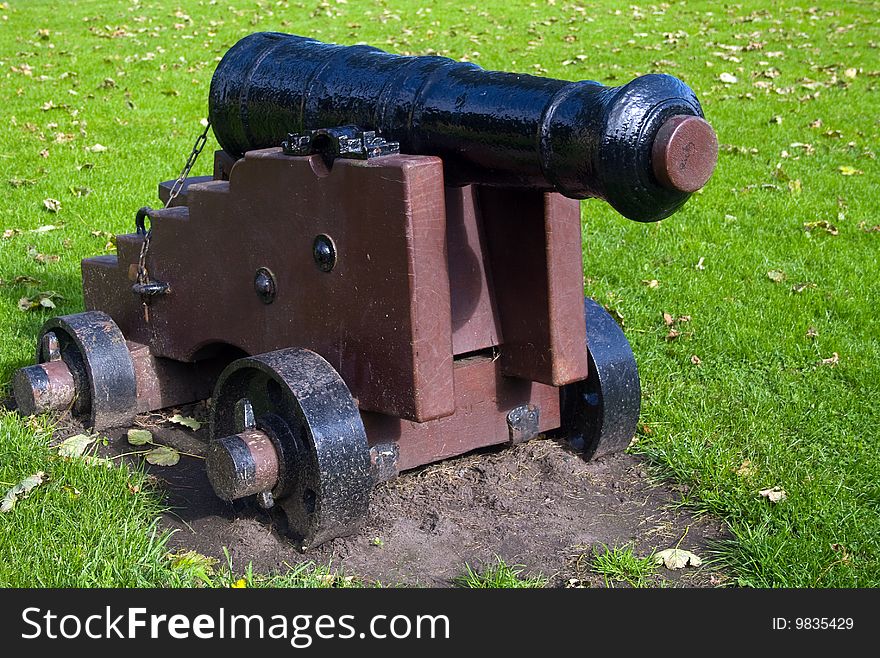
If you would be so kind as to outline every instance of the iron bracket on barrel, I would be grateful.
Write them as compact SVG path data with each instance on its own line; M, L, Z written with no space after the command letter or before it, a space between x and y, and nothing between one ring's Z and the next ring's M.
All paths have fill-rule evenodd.
M282 142L282 149L285 155L300 156L319 154L329 166L336 158L366 160L377 157L400 153L400 143L390 142L374 131L365 131L354 125L342 126L309 130L299 133L289 133L287 139Z

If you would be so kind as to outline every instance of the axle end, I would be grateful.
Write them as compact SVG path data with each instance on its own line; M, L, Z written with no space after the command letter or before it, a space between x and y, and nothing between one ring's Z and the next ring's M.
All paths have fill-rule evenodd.
M14 375L13 384L13 392L20 413L26 416L51 411L61 411L73 404L76 396L76 386L72 373L63 360L55 360L19 369Z

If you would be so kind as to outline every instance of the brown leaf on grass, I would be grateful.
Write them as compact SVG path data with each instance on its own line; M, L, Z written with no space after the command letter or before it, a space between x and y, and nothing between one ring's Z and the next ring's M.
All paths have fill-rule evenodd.
M839 355L837 352L833 352L831 357L824 359L819 362L820 365L826 365L831 367L836 366L839 362Z
M85 197L92 193L93 190L91 188L84 186L70 186L68 189L74 196L79 197Z
M47 479L46 475L42 470L36 473L27 477L7 490L0 504L0 512L5 513L10 512L14 507L18 500L25 497L34 489L44 483Z
M863 221L859 223L858 228L862 231L866 233L880 233L880 224L869 227L867 222Z
M767 277L775 283L779 283L785 280L786 276L785 273L780 270L772 270L767 273Z
M659 281L655 279L650 279L652 280L642 280L641 282L647 286L649 288L654 289L658 287L659 285Z
M22 233L21 229L5 229L2 235L2 239L9 239L13 237Z
M42 264L58 262L60 259L60 255L50 255L39 253L35 246L30 246L27 253L29 257L37 262Z
M19 310L26 312L46 308L55 308L54 299L63 299L59 294L53 291L43 291L31 297L23 297L19 300L18 305Z
M779 486L774 486L774 487L765 489L760 491L759 495L768 499L772 503L776 504L786 499L788 494Z
M662 312L664 313L662 314L665 325L671 327L674 323L674 319L672 315L666 312Z
M840 562L846 563L850 562L851 558L845 546L839 543L835 542L830 545L831 550L835 552L840 554Z
M692 355L690 358L692 364L695 365L701 365L702 361L697 355Z
M677 330L675 329L671 329L665 338L667 341L671 341L675 340L680 337L681 333Z
M799 294L803 292L804 290L817 287L815 283L809 282L805 282L801 283L797 283L792 286L792 292Z
M735 470L735 474L743 478L748 478L754 474L754 469L750 460L748 459L744 459L740 466Z
M814 327L811 326L806 333L806 337L810 339L814 339L818 337L818 330Z
M50 212L55 213L59 212L61 208L61 203L56 199L51 198L47 198L43 200L43 204L44 208Z
M847 176L859 175L863 174L863 171L848 165L838 166L838 170L842 175Z
M114 233L106 231L94 230L96 231L90 231L90 235L101 238L106 240L106 243L104 247L105 251L111 251L116 250L116 237L117 237Z
M836 237L839 233L837 227L826 220L819 220L821 221L807 222L803 224L804 230L808 233L817 230L822 231Z

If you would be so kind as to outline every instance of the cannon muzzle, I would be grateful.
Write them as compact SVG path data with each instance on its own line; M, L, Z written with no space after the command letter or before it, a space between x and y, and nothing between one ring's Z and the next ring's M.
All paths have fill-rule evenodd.
M235 157L253 149L279 146L289 133L352 124L400 143L402 153L442 156L446 181L453 185L480 184L556 191L571 198L603 198L624 216L639 221L655 221L670 215L708 181L716 163L718 143L693 91L676 77L660 74L643 75L620 87L606 87L591 81L572 82L521 74L487 71L474 64L436 56L398 56L365 45L341 46L281 33L255 33L240 40L224 56L213 75L209 99L209 114L219 146Z

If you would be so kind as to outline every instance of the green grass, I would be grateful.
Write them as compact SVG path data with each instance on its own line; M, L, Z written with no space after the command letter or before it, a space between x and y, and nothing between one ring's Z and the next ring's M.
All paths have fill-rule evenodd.
M122 463L107 467L103 461L93 466L87 458L61 458L50 445L52 426L38 417L24 423L13 413L0 412L0 488L3 492L27 476L42 472L46 479L0 518L0 587L356 587L364 584L328 566L305 562L277 574L255 574L249 564L239 571L228 557L226 565L218 565L217 561L194 552L170 552L166 544L170 534L158 531L155 522L160 511L159 496L151 488L149 477L141 470Z
M646 557L641 558L635 555L631 545L613 547L603 546L601 550L594 550L591 567L594 572L603 576L606 586L614 587L616 583L623 582L634 588L652 587L657 585L657 565L652 554Z
M108 238L90 232L130 233L136 208L155 201L157 181L175 178L205 117L208 85L216 61L236 39L251 31L276 29L343 43L367 42L398 53L439 53L494 68L621 85L636 74L666 70L694 87L723 146L714 180L677 215L654 226L625 221L599 201L583 204L586 292L621 313L644 379L643 420L635 450L647 456L660 475L690 485L686 503L724 518L734 536L718 555L735 581L746 586L867 587L880 586L880 452L878 448L880 381L880 264L880 219L878 91L878 2L769 3L750 0L728 5L707 2L625 5L609 2L487 2L429 7L409 0L348 4L279 2L217 3L101 2L58 3L11 0L0 12L0 90L5 103L0 129L0 226L12 236L0 239L0 384L7 392L13 370L31 361L39 325L51 315L82 310L79 259L103 251ZM94 532L122 512L131 473L101 472L52 463L76 482L106 488L105 495L65 502L56 476L0 521L1 542L22 532L21 509L42 502L39 514L63 524L39 534L72 564L26 555L5 573L10 582L54 583L63 575L89 584L164 582L162 538L151 538L155 502L137 502L113 540ZM38 433L23 421L3 417L3 481L16 482L48 459ZM55 291L56 310L19 311L19 298ZM678 324L679 338L668 340L662 313L691 318ZM757 493L774 485L784 488L788 498L773 505ZM57 214L43 209L48 198L62 202ZM836 235L817 227L806 230L814 222L830 222ZM192 173L209 173L209 156ZM721 81L722 72L737 77L732 85ZM62 228L29 233L46 224Z
M458 587L477 589L498 588L544 588L547 584L547 579L541 575L535 576L523 575L524 567L520 565L510 565L498 556L494 563L487 564L477 569L473 568L469 564L465 566L466 572L454 581Z
M63 459L48 447L52 427L36 419L26 424L10 412L0 415L0 478L4 491L25 477L42 471L49 478L0 518L0 587L138 587L189 583L186 574L171 569L165 556L167 536L157 532L155 520L159 509L156 496L148 493L149 485L143 472L123 465L110 468L88 465L85 459Z

